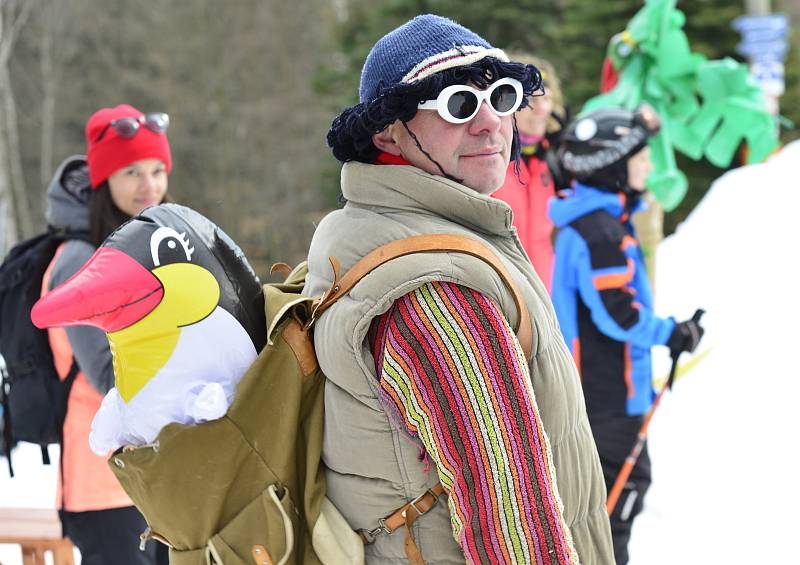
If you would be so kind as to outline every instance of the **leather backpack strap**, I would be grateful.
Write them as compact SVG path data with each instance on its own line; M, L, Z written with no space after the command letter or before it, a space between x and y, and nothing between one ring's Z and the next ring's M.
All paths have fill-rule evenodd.
M402 527L406 528L404 546L406 556L410 565L424 565L424 561L421 553L413 538L411 527L418 518L431 510L437 504L439 497L446 493L443 484L439 483L412 501L399 508L389 515L381 520L378 527L373 530L360 530L359 534L365 545L374 542L376 537L381 535L390 534Z
M416 253L433 252L455 252L467 254L482 260L494 269L513 296L518 312L518 326L514 329L527 360L532 356L532 327L527 307L519 290L505 266L495 253L485 245L474 239L464 236L448 234L428 235L414 236L394 241L377 248L358 261L343 277L339 278L339 264L335 257L329 258L334 271L334 280L331 286L317 302L312 317L312 321L338 300L344 296L365 276L380 266L394 259Z

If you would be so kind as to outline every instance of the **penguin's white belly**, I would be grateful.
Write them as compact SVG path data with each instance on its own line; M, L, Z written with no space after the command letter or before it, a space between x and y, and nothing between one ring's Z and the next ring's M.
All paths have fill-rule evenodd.
M106 395L93 423L90 441L93 450L100 455L125 445L140 445L152 442L164 426L170 423L194 424L218 418L225 414L233 399L237 383L256 358L257 353L248 334L236 319L224 309L217 307L208 317L197 323L182 328L175 350L165 365L128 403L124 402L115 387Z

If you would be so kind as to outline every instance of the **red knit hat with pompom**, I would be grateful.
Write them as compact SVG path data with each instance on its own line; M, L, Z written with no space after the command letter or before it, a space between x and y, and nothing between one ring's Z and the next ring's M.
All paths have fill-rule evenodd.
M141 125L133 138L125 138L118 135L114 128L109 126L111 121L122 118L140 118L144 113L129 105L124 104L111 108L103 108L94 113L88 120L85 131L87 146L87 157L91 186L96 189L116 171L138 160L153 158L163 161L166 167L166 172L169 173L171 168L171 157L169 143L165 133L156 133Z

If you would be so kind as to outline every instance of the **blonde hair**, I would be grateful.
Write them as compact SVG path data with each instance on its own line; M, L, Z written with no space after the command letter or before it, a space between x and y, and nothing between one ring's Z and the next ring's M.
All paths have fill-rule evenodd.
M511 51L507 53L510 61L533 65L539 69L542 75L545 90L551 98L553 109L552 113L559 115L562 119L566 117L565 110L565 102L560 82L553 66L550 62L542 58L520 51ZM548 121L547 129L547 133L550 134L557 132L563 127L552 115Z

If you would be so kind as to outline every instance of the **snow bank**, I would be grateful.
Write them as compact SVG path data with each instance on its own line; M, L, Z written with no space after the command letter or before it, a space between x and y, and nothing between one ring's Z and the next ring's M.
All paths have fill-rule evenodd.
M738 564L800 562L785 542L796 539L796 513L800 505L800 464L797 453L800 376L796 353L800 348L800 294L797 290L800 256L800 142L793 143L765 164L743 167L721 176L680 228L659 247L656 265L656 310L683 320L699 306L708 311L703 320L707 333L695 357L707 353L665 399L651 426L650 449L653 466L653 484L645 502L645 509L635 524L630 547L631 565L715 563ZM656 375L667 375L669 362L663 350L657 360Z

